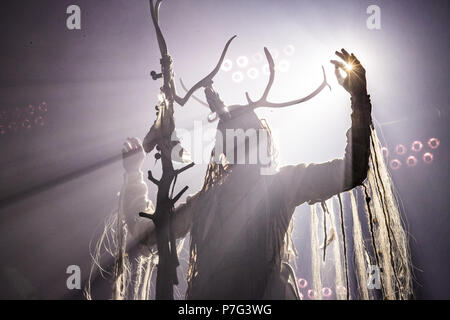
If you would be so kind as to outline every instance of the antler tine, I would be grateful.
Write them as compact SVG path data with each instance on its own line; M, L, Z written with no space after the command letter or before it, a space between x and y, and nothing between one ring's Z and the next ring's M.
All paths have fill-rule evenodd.
M154 25L161 54L163 56L167 55L167 46L164 38L159 25L159 10L162 0L157 0L156 5L153 5L153 0L150 0L150 8L152 19Z
M309 100L315 96L323 90L327 85L331 89L330 85L327 83L326 74L323 66L322 65L323 77L323 81L321 85L317 89L307 96L299 99L286 102L282 103L274 103L267 101L267 97L270 90L273 84L275 72L274 61L268 49L264 47L265 54L269 64L269 70L270 72L269 81L263 94L261 98L256 101L252 101L246 91L246 97L248 102L248 106L255 108L261 107L265 107L280 108L289 106L301 103Z
M209 107L208 103L205 102L193 94L191 95L193 99L202 105L208 107L209 109ZM185 92L188 92L188 90L183 82L181 78L179 79L180 83L180 84L182 88Z
M219 60L216 66L212 71L212 72L205 77L194 85L186 94L183 98L179 97L175 92L174 97L174 98L177 103L182 106L186 103L192 94L198 89L206 86L211 82L213 78L218 72L219 71L224 59L229 46L232 41L236 36L235 34L233 37L228 40L223 50Z
M249 106L251 106L255 107L258 105L268 103L267 101L267 97L272 86L274 81L275 73L274 61L272 56L269 51L266 47L264 47L264 51L268 62L270 75L268 83L261 98L260 99L256 101L252 101L250 97L249 96L248 92L245 93Z
M254 108L260 107L264 107L281 108L301 103L305 102L316 96L318 94L326 87L329 87L331 91L331 86L328 84L325 71L323 66L322 65L323 77L323 81L321 85L315 90L312 93L305 97L287 102L281 103L273 103L265 101L261 104L259 105L255 105Z

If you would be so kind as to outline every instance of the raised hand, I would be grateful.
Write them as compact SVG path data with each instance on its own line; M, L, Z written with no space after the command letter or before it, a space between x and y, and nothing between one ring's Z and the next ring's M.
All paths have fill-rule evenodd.
M337 51L334 53L345 62L334 60L329 61L335 66L335 73L339 84L353 96L367 95L366 81L365 70L359 61L353 53L349 54L345 49L341 49L341 52ZM341 74L341 70L345 72L348 75L344 78Z
M128 138L125 142L122 151L122 160L123 166L127 173L131 173L139 171L141 169L145 156L145 154L141 143L138 138Z

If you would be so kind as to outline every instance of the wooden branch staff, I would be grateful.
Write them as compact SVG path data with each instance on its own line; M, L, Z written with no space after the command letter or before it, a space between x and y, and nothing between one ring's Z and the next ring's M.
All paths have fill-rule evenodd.
M180 160L180 153L172 153L175 147L179 147L179 140L172 138L175 128L173 115L174 111L174 101L183 106L197 89L204 87L211 86L213 78L219 70L228 47L232 39L228 41L216 66L211 73L197 83L188 91L184 97L178 97L174 82L173 61L167 50L167 46L159 25L159 10L162 0L157 0L155 4L150 0L150 10L161 54L161 73L151 72L153 80L162 79L159 103L157 107L157 118L143 141L144 152L150 153L155 147L159 152L155 155L156 159L161 159L162 169L162 175L159 180L152 176L152 172L148 171L148 179L158 187L156 206L154 214L139 213L140 216L151 219L155 225L155 229L159 259L157 270L155 299L173 300L173 286L178 284L176 269L179 264L176 248L176 240L172 228L172 220L175 204L189 187L184 187L177 195L173 196L174 186L177 176L194 165L192 163L180 169L174 169L172 161L174 156ZM182 150L181 148L175 150Z

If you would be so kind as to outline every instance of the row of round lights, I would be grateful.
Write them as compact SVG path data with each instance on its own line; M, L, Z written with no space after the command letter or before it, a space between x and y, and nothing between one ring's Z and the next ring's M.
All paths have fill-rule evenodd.
M34 127L41 127L45 125L45 116L48 110L47 104L46 102L42 102L37 106L30 104L24 107L17 107L10 111L4 110L0 110L0 136L4 136L8 133L16 133L20 130L24 130L27 131Z
M411 143L410 150L414 153L418 153L422 152L425 147L421 141L417 140ZM406 166L410 168L415 167L419 161L417 156L413 154L406 157L405 162ZM421 158L424 164L430 164L434 161L434 156L432 152L428 151L423 153ZM400 169L402 166L402 162L399 158L394 158L389 161L389 165L391 169L396 170ZM408 150L406 146L402 144L398 144L395 148L395 153L399 156L405 156ZM440 145L439 139L435 138L430 138L427 142L427 146L432 150L437 149ZM385 158L389 158L390 154L388 149L386 147L382 147L382 151Z
M269 65L265 64L261 67L251 66L251 64L261 64L264 60L263 53L258 52L253 55L251 59L245 55L237 57L235 61L236 66L241 69L247 69L245 70L237 70L231 73L231 77L232 81L236 83L240 83L244 80L246 75L251 81L257 79L261 73L266 75L270 75ZM275 71L286 72L290 69L290 63L286 58L276 62L275 65ZM226 72L232 71L234 65L232 59L225 59L222 64L221 69ZM292 56L295 51L295 47L292 45L287 45L283 50L284 56ZM275 50L270 50L272 57L276 60L279 58L280 54L278 50L274 49Z
M303 278L299 278L297 281L298 287L300 289L305 289L306 291L306 296L309 300L313 300L317 299L318 295L315 289L307 289L308 285L308 281L307 280ZM333 291L331 288L327 287L323 287L321 290L322 296L324 299L328 299L333 295ZM337 294L346 294L347 290L344 286L338 286L335 290ZM306 297L302 292L304 290L300 290L300 296L302 299Z

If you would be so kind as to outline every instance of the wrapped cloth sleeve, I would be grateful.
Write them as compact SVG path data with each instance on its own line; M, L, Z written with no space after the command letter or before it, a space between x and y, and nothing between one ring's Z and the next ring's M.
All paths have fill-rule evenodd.
M359 97L352 97L352 126L347 132L347 145L345 151L344 159L337 159L324 163L307 165L303 164L283 167L277 175L287 207L294 208L304 202L311 204L326 200L334 195L351 189L361 184L366 179L368 168L368 163L370 152L371 110L370 97L367 95Z
M125 221L129 232L130 240L137 240L142 238L143 234L150 230L154 230L154 226L152 221L148 219L139 216L139 212L154 213L154 208L152 203L148 198L148 188L144 180L142 171L137 171L132 173L126 172L124 175L124 183L120 193L119 208L119 217Z

